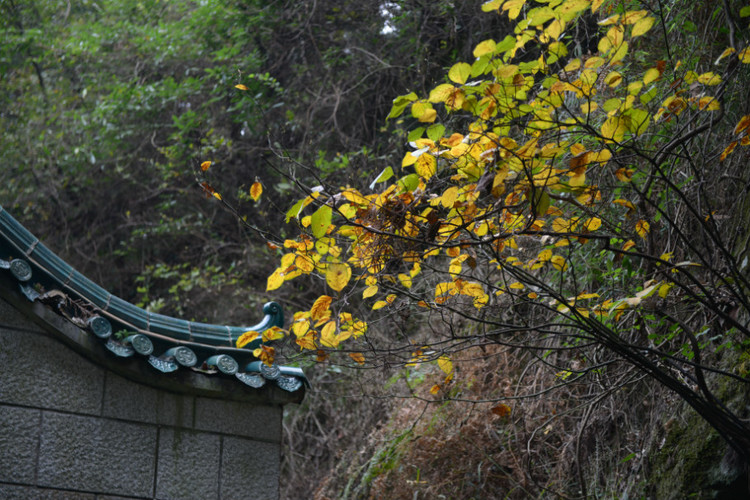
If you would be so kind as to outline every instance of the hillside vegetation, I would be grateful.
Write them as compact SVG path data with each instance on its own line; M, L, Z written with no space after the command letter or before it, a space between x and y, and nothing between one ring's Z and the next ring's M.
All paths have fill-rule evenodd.
M251 323L269 298L285 304L288 327L266 333L267 345L254 353L263 361L302 365L314 386L301 406L286 408L283 498L737 498L747 497L750 456L750 285L749 108L750 6L737 1L517 0L356 3L345 0L306 2L189 1L33 2L1 0L0 146L6 166L0 173L0 203L70 262L120 296L155 311L211 322Z

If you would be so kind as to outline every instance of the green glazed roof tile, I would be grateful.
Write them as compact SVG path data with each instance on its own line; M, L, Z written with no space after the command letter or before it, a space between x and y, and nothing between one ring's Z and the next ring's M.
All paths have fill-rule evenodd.
M234 348L235 343L241 334L250 330L261 332L273 326L284 327L283 311L279 303L269 302L263 308L263 319L254 326L234 326L199 323L148 312L112 294L84 276L50 250L0 206L0 269L5 269L17 281L24 295L30 300L56 305L57 312L79 327L84 328L101 341L113 356L124 357L140 356L159 372L167 373L181 369L193 369L222 376L232 376L246 385L257 388L273 382L286 391L294 392L303 388L307 381L302 371L294 367L266 366L253 356L252 351L260 345L260 339L241 349ZM78 305L72 307L69 299L74 299Z

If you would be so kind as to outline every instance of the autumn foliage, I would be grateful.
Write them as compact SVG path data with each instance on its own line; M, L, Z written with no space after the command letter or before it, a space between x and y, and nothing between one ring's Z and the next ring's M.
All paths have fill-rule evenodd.
M750 143L750 115L734 116L727 100L734 98L733 79L750 61L750 50L732 41L708 70L677 60L651 60L638 45L660 22L657 14L644 8L627 9L602 0L490 0L481 7L488 15L505 16L515 24L513 34L477 43L472 61L453 64L444 81L422 96L413 92L394 98L388 122L412 125L406 137L410 146L399 166L386 166L368 187L321 185L310 190L285 215L302 229L298 238L282 241L280 265L266 281L270 292L301 276L319 276L329 290L305 310L295 312L286 334L302 351L313 351L320 362L340 349L357 365L388 355L367 340L369 318L394 310L417 317L456 315L476 325L462 332L399 346L397 361L407 366L434 361L441 375L431 387L433 396L445 390L455 377L451 355L468 342L498 342L520 330L567 339L566 349L586 342L600 345L671 388L702 414L738 449L747 444L747 426L715 401L701 370L701 353L713 346L695 340L702 328L679 316L690 305L713 310L728 332L719 342L748 340L750 333L741 319L716 306L721 295L746 312L748 283L712 202L699 202L704 170L676 179L675 161L689 155L695 139L710 132L722 120L733 119L733 134L704 155L714 164L724 163ZM597 22L590 53L571 35L574 27L591 18ZM657 337L638 338L644 321L652 324ZM352 304L364 303L373 313L357 318ZM586 368L561 374L561 380L586 373ZM686 383L680 372L690 372L697 383ZM263 352L263 360L273 363L273 353Z

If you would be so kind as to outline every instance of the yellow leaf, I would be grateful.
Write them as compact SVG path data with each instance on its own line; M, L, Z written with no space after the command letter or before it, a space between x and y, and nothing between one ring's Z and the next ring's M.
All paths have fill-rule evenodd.
M639 11L629 11L622 15L620 20L622 24L634 24L638 21L645 17L649 13L643 9Z
M721 162L723 161L733 152L737 145L737 141L732 141L724 150L721 154L719 160Z
M564 71L569 72L573 72L579 69L581 65L581 63L580 59L575 59L571 61L564 67Z
M602 20L597 23L601 26L603 26L617 24L619 20L620 15L619 14L615 14Z
M588 8L590 4L590 0L567 0L562 3L558 9L559 12L563 14L566 20L572 20L577 13Z
M234 87L240 90L246 91L249 90L247 86L243 84L238 84Z
M258 200L262 194L263 190L261 183L256 181L252 185L250 189L250 195L253 200L254 201L258 201Z
M494 10L498 10L505 0L490 0L488 1L483 3L482 6L482 12L491 12Z
M502 418L507 416L511 414L511 409L508 405L504 404L500 404L495 406L491 408L491 412L496 415Z
M263 332L262 338L264 342L268 342L281 339L284 337L284 331L280 327L276 326L272 326Z
M330 316L330 311L329 309L332 301L332 297L326 295L322 295L315 301L310 311L310 316L313 321L316 322L326 318Z
M743 63L746 64L750 63L750 47L747 47L739 52L738 55L739 60Z
M446 190L440 198L440 202L444 207L449 209L453 207L458 195L459 191L458 186L452 186Z
M440 84L431 91L428 100L432 103L444 102L450 98L457 89L457 88L450 84Z
M674 285L674 283L664 283L666 284L662 284L659 288L658 294L661 298L665 298L668 294L671 289Z
M552 227L553 231L560 233L565 233L570 232L573 228L573 224L568 220L561 218L555 218L552 223Z
M555 268L556 269L560 271L564 271L567 270L568 266L566 259L563 257L558 255L554 255L550 260L550 261Z
M381 300L379 301L377 301L372 307L372 309L373 311L378 310L388 305L388 302Z
M312 330L306 334L297 338L295 342L303 349L307 349L312 350L316 349L315 339Z
M267 286L266 290L271 291L279 288L283 284L285 280L284 275L281 268L277 268L272 274L272 275L267 278Z
M352 203L359 205L368 205L369 203L368 199L355 189L349 188L341 192L342 196Z
M255 331L248 331L239 336L236 342L236 348L242 348L256 339L259 335L259 333Z
M549 25L544 32L553 40L558 40L564 29L564 21L558 19L554 19Z
M625 121L620 116L611 116L605 121L601 127L601 132L603 137L617 142L621 141L627 129Z
M434 384L430 390L430 393L434 395L438 394L440 390L440 386L436 384L435 386Z
M379 288L377 285L371 285L366 288L363 292L363 299L365 299L371 297L376 294Z
M453 372L453 364L450 358L446 355L442 355L438 358L437 363L438 365L443 372L449 375Z
M260 359L264 364L268 365L272 365L274 360L275 348L263 345L259 348L254 350L253 353L255 357Z
M399 275L398 273L398 278L401 284L406 288L411 288L412 284L412 278L408 275L401 273Z
M344 263L335 263L333 264L329 264L326 273L326 282L334 291L341 291L348 283L351 277L352 272L350 266Z
M650 225L647 221L643 220L639 220L636 224L635 229L637 233L641 238L645 239L650 229Z
M718 64L721 60L735 52L736 52L734 48L730 47L727 47L717 59L714 64Z
M454 246L447 248L445 251L447 255L454 258L459 256L460 252L460 247Z
M503 5L502 10L507 10L509 19L512 20L516 19L519 16L521 8L525 5L526 0L507 0Z
M405 167L413 164L417 162L418 156L413 154L411 153L413 152L407 152L404 157L402 161L402 167Z
M468 63L461 62L460 63L454 64L449 71L448 76L450 80L456 83L460 84L464 84L467 80L471 73L471 67Z
M321 334L320 339L322 345L329 347L338 347L339 342L335 335L336 329L336 321L330 321L325 324L321 330Z
M586 148L582 145L584 144L576 143L570 146L570 151L572 155L577 156L586 152Z
M212 163L211 161L205 161L201 163L200 167L203 172L207 171L210 167Z
M612 47L617 48L624 42L624 28L619 25L615 25L610 28L607 33L606 37L609 41Z
M604 83L612 88L616 87L622 83L622 75L616 71L611 71L604 79Z
M655 21L655 17L643 17L635 23L632 30L631 37L634 38L642 35L649 31L653 25Z
M720 104L718 100L713 97L707 96L700 98L698 106L700 110L712 111L716 110L720 110Z
M721 83L721 76L717 75L712 72L708 72L702 74L698 76L697 81L703 85L712 86L717 85Z
M634 173L634 169L627 169L624 167L620 167L615 173L615 177L622 182L631 182Z
M587 220L584 225L586 231L592 232L595 231L601 227L602 223L601 219L596 217L594 217Z
M525 285L519 282L514 282L509 285L508 288L513 289L520 289L518 290L525 288Z
M481 7L482 11L485 12L491 12L491 11L499 9L500 5L505 1L503 0L490 0L485 2L484 2Z
M487 54L491 54L496 49L496 44L494 40L490 39L481 42L476 46L473 52L474 57L477 58Z
M656 68L651 68L646 71L642 80L643 80L643 84L647 85L652 82L656 80L661 76L661 72Z
M362 353L356 352L352 352L354 353L349 353L350 358L352 359L360 365L364 365L365 363L365 358Z
M291 328L296 337L301 337L305 336L308 332L310 328L310 321L306 319L294 322Z
M626 252L630 249L636 246L635 242L631 240L629 240L623 244L622 250Z
M433 154L425 153L416 158L415 169L418 175L422 177L426 180L430 179L436 173L437 167L437 161Z
M734 129L734 134L736 135L741 133L746 130L750 127L750 115L744 115L739 121L736 125Z
M626 213L626 217L630 217L635 211L636 209L632 202L628 200L622 199L616 199L612 201L612 203L620 205L627 208L628 212Z
M416 118L421 122L426 123L430 123L435 121L436 117L436 111L429 102L420 101L413 104L411 110L412 116Z
M616 46L616 50L614 54L610 56L609 60L609 64L613 64L618 62L625 58L628 51L629 45L627 41L623 41L622 43Z

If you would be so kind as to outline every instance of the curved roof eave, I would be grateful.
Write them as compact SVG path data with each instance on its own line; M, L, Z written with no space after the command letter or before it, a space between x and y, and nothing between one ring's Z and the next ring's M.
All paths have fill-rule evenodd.
M159 372L168 373L186 369L206 375L233 377L250 387L259 388L271 383L290 393L304 392L307 380L299 368L259 364L251 352L261 344L260 337L242 350L234 347L239 336L248 331L262 332L274 326L283 327L284 321L282 306L272 301L263 306L264 317L257 324L246 327L198 323L149 312L115 296L84 276L50 250L0 206L0 269L6 269L11 279L17 282L19 289L28 301L48 306L70 323L88 333L89 337L96 339L116 358L145 358L146 363Z

